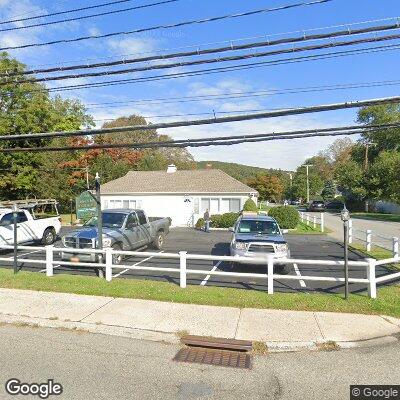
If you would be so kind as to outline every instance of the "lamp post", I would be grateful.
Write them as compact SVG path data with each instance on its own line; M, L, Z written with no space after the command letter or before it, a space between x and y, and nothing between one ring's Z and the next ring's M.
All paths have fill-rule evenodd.
M13 264L14 274L17 274L18 270L18 264L17 266L18 257L17 253L18 249L17 232L18 209L16 204L14 204L13 207L12 211L13 217L13 231L14 251L14 255Z
M349 280L348 259L348 236L349 226L350 214L345 205L342 211L341 212L341 220L343 221L344 233L344 262L345 294L345 299L348 299L349 293L349 285L348 278Z

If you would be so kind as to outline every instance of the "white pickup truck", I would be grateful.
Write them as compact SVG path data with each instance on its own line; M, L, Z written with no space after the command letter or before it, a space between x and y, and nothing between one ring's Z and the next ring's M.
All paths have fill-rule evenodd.
M26 205L25 208L19 208L17 212L17 242L22 243L37 242L43 245L49 245L55 242L60 231L61 227L61 219L58 215L57 208L56 208L57 216L48 216L45 214L35 213L34 209L35 205ZM14 229L13 208L5 207L0 209L0 245L14 245Z

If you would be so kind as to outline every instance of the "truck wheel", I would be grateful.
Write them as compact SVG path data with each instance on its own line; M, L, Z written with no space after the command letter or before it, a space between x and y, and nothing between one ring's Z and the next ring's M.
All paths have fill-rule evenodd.
M161 250L163 246L165 237L164 233L162 231L158 231L160 232L157 232L156 237L153 242L153 247L158 250Z
M122 263L123 257L121 254L114 254L113 257L113 264L117 265ZM122 246L119 244L115 244L112 246L113 250L119 251L117 250L122 250Z
M54 229L52 228L47 228L44 232L43 234L42 241L41 241L43 245L50 245L54 243L56 239L56 233Z

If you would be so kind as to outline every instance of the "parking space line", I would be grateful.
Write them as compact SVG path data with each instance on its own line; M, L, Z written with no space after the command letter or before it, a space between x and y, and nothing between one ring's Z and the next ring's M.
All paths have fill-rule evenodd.
M294 263L293 266L295 271L298 277L299 276L301 279L301 274L297 264ZM305 284L304 280L300 279L299 282L301 287L306 288L306 284Z
M18 254L18 258L24 257L29 255L32 254L40 252L45 252L42 250L38 250L34 251L26 253L19 255ZM15 257L13 256L9 257L8 258L8 259L12 259Z
M138 262L132 265L132 267L139 265L144 262L150 260L150 259L155 257L156 256L151 256ZM120 276L128 271L132 270L129 268L130 269L126 269L117 274L113 275L113 278L119 277ZM157 253L161 253L164 251L160 251Z
M61 267L61 265L54 265L53 268L54 269ZM40 270L39 273L42 273L47 271L46 267L45 269Z
M208 280L210 279L211 275L207 275L205 279L202 281L200 285L205 286ZM215 271L222 262L223 261L219 261L212 269L210 272L211 272Z

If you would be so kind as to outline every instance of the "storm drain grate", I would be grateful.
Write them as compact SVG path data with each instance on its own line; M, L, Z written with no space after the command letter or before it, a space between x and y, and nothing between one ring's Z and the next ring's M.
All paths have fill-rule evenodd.
M251 359L250 355L244 352L215 349L210 348L192 347L186 347L179 350L173 360L179 362L184 362L195 363L237 368L250 369L251 367Z

